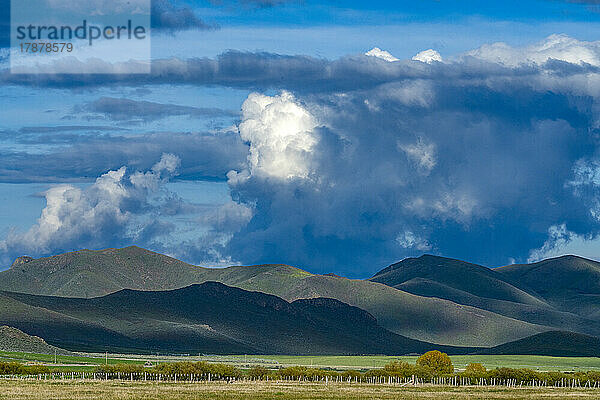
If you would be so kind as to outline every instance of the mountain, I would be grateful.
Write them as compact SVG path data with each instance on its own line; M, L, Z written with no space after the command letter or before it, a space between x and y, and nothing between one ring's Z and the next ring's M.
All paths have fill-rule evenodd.
M18 329L7 326L0 326L0 351L11 352L25 352L41 354L53 354L68 355L72 353L62 349L52 346L47 343L43 339L36 336L32 336L25 333Z
M214 281L252 291L259 291L277 296L289 301L318 297L333 298L366 311L373 315L381 326L395 333L412 338L440 344L464 346L491 346L557 328L551 325L533 323L444 299L420 296L375 282L312 274L290 266L282 265L236 266L219 269L200 268L138 247L129 247L121 249L109 249L97 251L85 250L39 259L27 259L16 263L8 270L0 273L0 290L57 296L81 297L85 298L109 294L121 289L158 290L176 289L196 283Z
M431 281L452 289L479 297L520 303L541 306L546 304L537 298L505 281L505 277L491 269L475 264L449 258L429 255L424 255L417 258L407 258L382 270L369 280L381 283L394 287L419 279L423 282ZM415 283L412 287L419 287Z
M163 290L187 286L198 281L203 269L196 267L173 258L132 246L121 249L107 249L98 251L84 250L38 259L27 257L19 257L8 270L0 272L0 289L3 290L53 296L90 297L100 296L126 288L149 290Z
M600 353L600 338L571 332L549 331L511 342L481 351L481 354L528 355L562 356L597 357Z
M505 269L493 269L454 259L429 255L424 255L417 258L409 258L385 268L370 279L416 295L446 299L456 303L474 307L519 320L543 326L551 326L558 329L600 335L600 321L575 312L573 307L557 307L555 303L541 296L516 274L501 273ZM561 280L558 276L546 277L547 281L556 282ZM566 293L559 289L558 293ZM573 275L563 270L565 274ZM576 277L577 282L582 277Z
M275 296L233 288L213 281L170 291L137 291L126 289L106 296L89 299L31 295L11 292L0 292L0 323L11 325L29 334L43 337L51 344L73 350L99 351L107 349L114 351L240 354L288 354L311 355L334 354L395 354L420 353L433 349L459 354L476 350L435 345L397 335L379 326L375 318L367 312L334 299L321 298L297 300L291 303ZM10 310L19 304L18 312Z
M518 264L497 268L493 270L514 281L519 282L520 287L533 293L558 309L575 312L588 318L600 319L600 263L572 255L567 255L530 264Z

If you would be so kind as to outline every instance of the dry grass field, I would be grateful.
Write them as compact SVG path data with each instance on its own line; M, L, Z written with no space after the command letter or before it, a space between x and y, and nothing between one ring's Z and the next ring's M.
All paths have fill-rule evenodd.
M324 400L411 399L560 399L568 398L577 399L583 398L596 399L600 398L600 391L591 389L533 389L529 388L523 389L464 387L402 387L387 385L345 384L282 383L278 382L210 383L191 384L179 383L137 383L112 381L82 382L59 382L0 380L0 399L17 400L21 399L50 400L108 400L151 399L155 400L170 399L184 400L191 399L241 399L264 400L268 399L297 400L320 399Z

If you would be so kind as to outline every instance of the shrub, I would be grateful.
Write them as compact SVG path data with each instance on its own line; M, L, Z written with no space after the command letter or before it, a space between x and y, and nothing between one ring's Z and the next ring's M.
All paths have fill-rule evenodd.
M101 365L94 368L94 372L99 373L123 373L127 374L136 373L140 373L144 372L144 366L137 364L114 364L110 365Z
M393 376L407 378L414 376L423 380L429 380L434 374L432 369L428 366L416 365L411 365L405 362L394 361L385 365L383 369L370 370L366 374L366 376Z
M501 367L503 368L497 368L488 372L487 374L488 378L493 378L501 380L512 379L518 383L523 382L529 382L533 380L540 380L543 378L542 374L532 370L528 369L516 369Z
M151 372L168 375L188 375L192 374L199 375L211 373L209 374L223 378L238 378L242 376L242 371L232 365L218 364L212 364L205 362L178 362L176 363L168 363L160 364L153 368Z
M338 376L338 373L334 371L328 371L320 369L313 368L309 368L304 366L292 366L279 370L277 374L280 377L284 379L288 378L295 379L318 379L327 377L333 377Z
M51 372L47 366L40 365L36 365L26 366L22 364L15 362L0 362L0 375L37 375Z
M353 370L347 370L343 372L339 375L344 379L349 379L349 378L353 380L356 379L361 379L362 375L359 371Z
M253 366L248 372L248 376L252 378L259 379L264 379L267 377L271 375L271 371L265 367L261 366Z
M485 376L487 370L486 369L481 363L471 363L467 365L463 374L465 375L477 377L481 377Z
M447 354L436 350L430 351L422 355L418 358L416 362L417 366L426 367L430 369L435 374L451 374L454 372L454 368L450 358Z
M383 371L387 374L385 375L406 377L410 376L414 374L414 367L409 364L405 362L394 361L389 363L384 366Z
M15 362L0 362L0 375L9 375L24 374L25 369L23 365Z
M29 366L25 366L24 369L25 374L32 375L37 375L50 373L50 369L48 366L42 365L33 365Z

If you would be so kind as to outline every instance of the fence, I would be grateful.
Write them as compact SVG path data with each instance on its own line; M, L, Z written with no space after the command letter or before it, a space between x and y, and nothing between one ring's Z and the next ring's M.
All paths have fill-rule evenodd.
M9 380L50 381L105 381L114 380L123 381L180 383L221 382L233 383L240 382L270 381L275 382L302 382L350 384L374 384L401 386L420 386L424 385L447 386L507 387L512 388L535 387L564 388L600 388L600 381L595 381L563 378L550 384L545 381L535 380L524 382L519 382L515 379L477 378L470 378L458 376L436 377L426 380L415 377L379 376L351 376L347 377L339 376L300 377L286 376L254 378L250 377L232 377L209 373L203 374L160 374L147 372L131 373L59 372L34 375L1 375L0 379Z

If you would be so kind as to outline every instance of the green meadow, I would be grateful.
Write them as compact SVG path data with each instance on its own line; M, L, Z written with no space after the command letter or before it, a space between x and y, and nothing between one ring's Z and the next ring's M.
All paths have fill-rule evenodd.
M403 361L414 364L418 356L297 356L275 355L189 356L172 356L109 354L108 358L100 354L56 355L38 354L19 352L8 352L0 351L0 361L32 362L46 364L54 370L91 370L95 365L125 363L142 364L148 361L154 363L184 361L206 361L210 362L232 364L243 368L258 365L274 368L296 365L338 369L365 369L380 368L393 361ZM600 370L600 358L592 357L557 357L522 355L459 355L450 357L456 369L460 370L470 363L480 363L489 369L500 367L517 368L527 368L540 371L577 371Z

